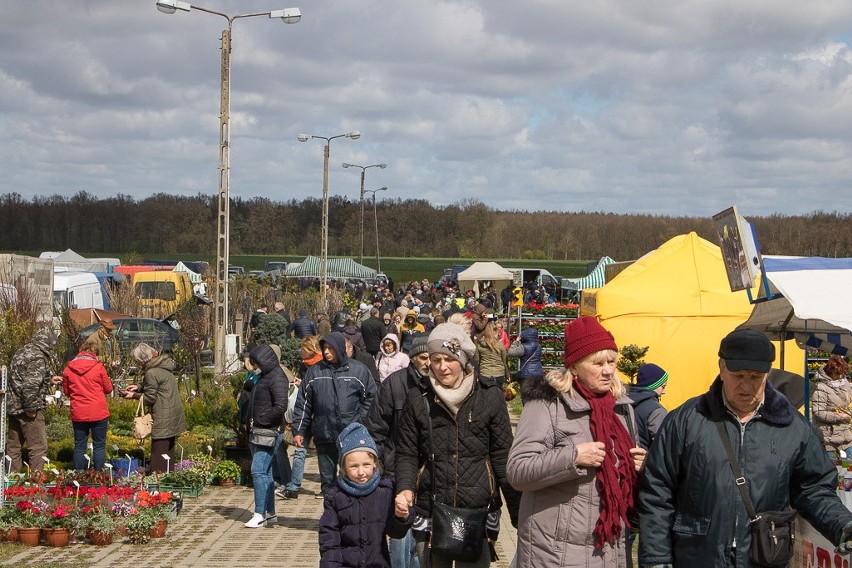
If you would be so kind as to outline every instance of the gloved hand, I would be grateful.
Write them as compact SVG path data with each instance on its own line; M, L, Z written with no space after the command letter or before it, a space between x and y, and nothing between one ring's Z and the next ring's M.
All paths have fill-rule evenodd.
M836 550L836 552L843 554L847 554L852 552L852 520L843 527L841 535L840 542Z

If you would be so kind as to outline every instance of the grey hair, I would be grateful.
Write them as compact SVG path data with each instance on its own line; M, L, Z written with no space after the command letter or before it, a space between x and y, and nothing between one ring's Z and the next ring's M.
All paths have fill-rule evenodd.
M135 361L143 365L147 363L156 357L158 353L155 349L143 341L135 348L133 350L131 354Z

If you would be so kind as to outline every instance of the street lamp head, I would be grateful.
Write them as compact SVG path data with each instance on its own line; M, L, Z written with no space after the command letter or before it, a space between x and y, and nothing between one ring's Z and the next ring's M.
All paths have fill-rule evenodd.
M381 169L385 169L387 166L387 164L383 163L377 165Z
M281 18L282 21L287 24L294 24L299 22L301 18L301 13L299 8L288 8L280 10L274 10L269 13L269 18Z
M376 191L384 191L388 189L387 187L382 187L375 190Z
M345 136L353 140L357 140L361 137L361 133L358 131L353 131L351 132L346 134Z
M168 14L174 14L178 10L190 12L191 6L188 2L184 2L177 0L159 0L156 4L158 10L163 13Z
M345 162L341 164L343 168L348 168L352 166L353 164L348 163Z
M298 136L298 140L301 142L307 142L310 138L310 136L306 134L299 134Z

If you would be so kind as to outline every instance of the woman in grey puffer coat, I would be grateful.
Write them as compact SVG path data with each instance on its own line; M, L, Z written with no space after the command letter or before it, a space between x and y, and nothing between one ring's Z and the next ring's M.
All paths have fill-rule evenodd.
M186 430L184 409L174 372L178 366L167 353L161 354L146 343L142 343L132 351L133 358L144 368L145 374L141 385L130 385L124 393L125 397L138 399L142 396L146 411L151 413L153 420L151 436L152 442L151 448L152 454L150 465L152 472L167 472L169 461L173 461L176 438ZM171 457L168 461L164 458L163 453Z

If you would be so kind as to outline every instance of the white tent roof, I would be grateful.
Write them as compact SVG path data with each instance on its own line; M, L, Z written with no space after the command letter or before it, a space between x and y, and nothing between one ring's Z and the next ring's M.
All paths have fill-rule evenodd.
M837 259L818 257L795 257L763 256L764 268L771 295L780 294L772 300L755 302L751 317L740 327L761 330L774 339L789 339L795 337L799 345L845 355L852 349L852 300L849 293L852 288L852 258ZM767 297L762 286L758 299Z
M457 280L460 284L463 281L490 280L494 281L513 280L513 274L508 270L504 268L495 262L475 262L465 270L458 273Z

